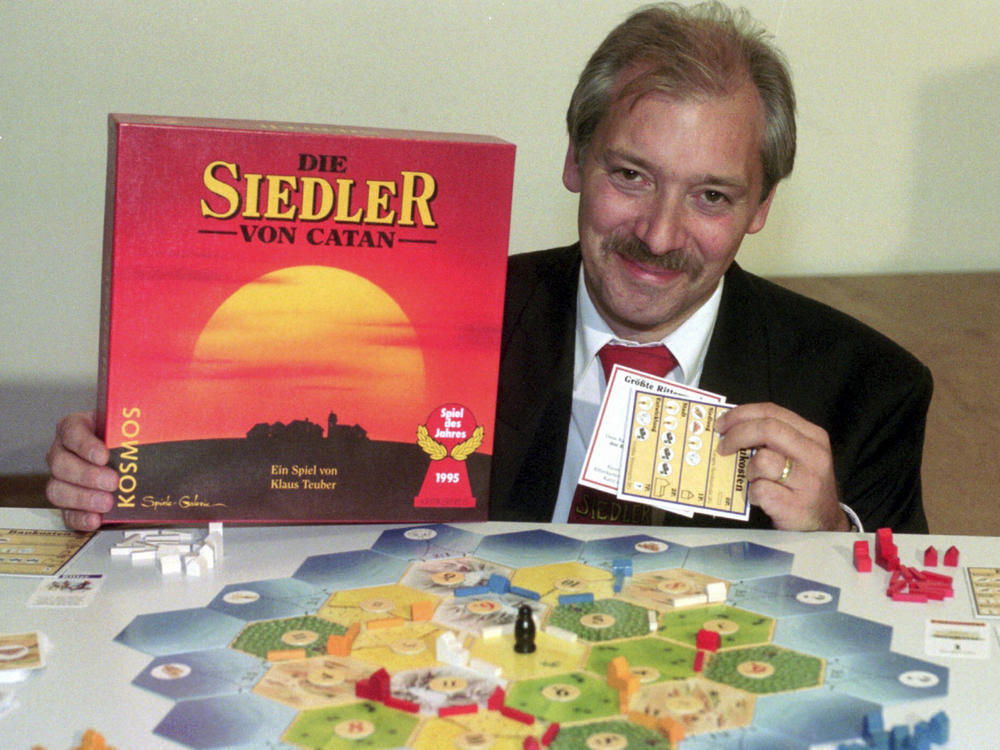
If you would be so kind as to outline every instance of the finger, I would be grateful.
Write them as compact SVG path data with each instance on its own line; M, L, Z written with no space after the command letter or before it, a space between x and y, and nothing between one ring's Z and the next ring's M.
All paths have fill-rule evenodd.
M88 489L112 492L117 488L118 480L117 472L109 466L96 465L67 450L55 442L46 457L53 479L66 484Z
M85 513L107 513L113 506L113 498L111 492L82 487L52 478L46 486L46 496L51 504L66 511L81 511Z
M815 442L822 442L828 439L826 431L821 427L810 422L796 413L790 410L773 403L753 403L737 406L726 413L717 421L716 430L721 434L725 434L735 425L756 420L776 420L785 424Z
M108 449L96 435L96 425L94 413L76 413L63 418L58 424L56 430L56 438L53 448L59 445L83 459L93 464L102 465L106 464L109 459Z
M100 527L101 521L101 515L79 511L65 510L62 512L64 523L67 527L81 531L93 531Z
M788 484L795 472L795 463L793 459L787 475L782 481L782 476L785 471L786 463L789 459L784 455L772 450L764 448L757 451L747 463L746 474L748 481L752 483L761 480L770 481L781 484Z

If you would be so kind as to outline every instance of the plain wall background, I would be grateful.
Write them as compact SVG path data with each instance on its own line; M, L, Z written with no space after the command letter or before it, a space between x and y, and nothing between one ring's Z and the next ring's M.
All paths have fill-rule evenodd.
M96 368L106 146L106 114L112 112L262 119L494 134L518 145L510 252L562 245L575 239L575 197L563 190L560 178L565 149L564 110L577 75L596 44L634 5L616 0L412 0L372 0L149 2L0 2L0 217L0 253L3 259L0 346L0 472L39 471L54 419L71 407L90 408ZM795 172L780 188L766 229L745 242L739 261L764 276L1000 269L1000 2L911 0L749 0L745 5L773 34L789 59L799 98L799 149Z

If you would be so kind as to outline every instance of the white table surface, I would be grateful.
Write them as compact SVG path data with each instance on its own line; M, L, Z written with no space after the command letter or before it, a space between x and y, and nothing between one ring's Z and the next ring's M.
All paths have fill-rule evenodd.
M95 728L118 750L174 748L178 745L150 734L174 702L130 684L152 657L112 641L138 614L206 606L226 584L291 576L306 556L368 548L388 526L225 527L225 557L205 578L163 577L156 566L137 567L108 553L111 546L122 539L122 530L98 533L62 572L104 574L103 585L89 608L46 609L25 607L41 577L0 576L0 632L15 633L35 630L43 632L52 646L44 669L11 686L20 706L0 719L0 748L18 750L40 745L49 750L66 750L77 745L84 729ZM893 627L891 650L950 668L948 697L887 706L884 710L887 725L927 720L939 710L947 710L951 725L950 749L983 750L1000 746L1000 656L995 619L990 625L990 658L982 659L928 657L924 652L925 629L928 618L973 620L966 566L1000 567L1000 539L988 537L895 536L902 563L923 568L923 550L932 543L941 553L954 543L960 550L960 567L936 569L954 576L954 599L924 604L896 603L885 597L888 574L876 566L871 574L857 574L852 565L852 542L863 537L873 543L873 534L801 533L662 528L658 529L603 526L546 526L553 531L583 540L642 533L690 546L747 540L795 554L791 574L840 587L839 610ZM62 528L58 514L48 509L0 509L0 528ZM478 534L530 528L525 524L453 524Z

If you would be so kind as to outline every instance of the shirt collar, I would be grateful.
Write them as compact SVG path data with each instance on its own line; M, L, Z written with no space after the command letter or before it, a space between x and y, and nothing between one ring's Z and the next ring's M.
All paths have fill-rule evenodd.
M679 327L664 337L660 342L668 347L678 363L681 371L678 379L686 385L697 386L720 305L723 287L722 278L710 297ZM601 348L610 341L621 341L633 343L617 338L596 308L587 290L581 265L577 299L577 314L574 388L578 385L596 359Z

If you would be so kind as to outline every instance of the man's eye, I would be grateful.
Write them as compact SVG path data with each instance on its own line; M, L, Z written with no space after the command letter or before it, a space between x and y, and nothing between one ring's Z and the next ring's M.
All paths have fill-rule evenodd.
M704 194L704 198L707 203L714 204L719 204L728 202L728 196L720 191L708 190Z

